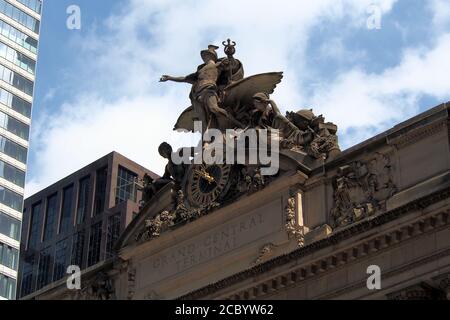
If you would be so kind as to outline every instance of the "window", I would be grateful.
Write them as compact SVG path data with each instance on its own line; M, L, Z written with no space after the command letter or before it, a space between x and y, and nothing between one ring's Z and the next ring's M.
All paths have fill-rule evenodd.
M33 275L34 259L34 255L30 255L30 256L25 257L24 262L21 281L21 288L20 293L21 297L23 297L30 294L34 292L33 283Z
M25 172L10 165L1 160L0 161L0 177L5 179L6 180L15 184L18 186L23 188L25 184Z
M26 78L18 74L6 67L2 65L0 65L0 80L2 80L28 95L32 96L33 94L33 82Z
M120 213L111 216L108 218L107 233L107 240L106 249L107 257L111 257L113 254L113 248L119 237L120 233L120 229L121 217Z
M60 233L64 233L68 231L70 226L71 226L72 208L73 198L73 185L70 186L64 189L63 194L63 202L61 215L60 232Z
M57 217L57 194L55 194L47 198L47 206L45 222L44 231L44 236L43 240L44 242L49 240L52 239L52 238L54 234L55 224Z
M54 271L53 276L53 281L56 281L62 279L66 273L67 263L66 261L67 257L67 239L61 241L56 244L55 255Z
M77 224L83 224L88 213L88 204L90 188L90 178L89 176L80 180L79 185L78 201L77 216Z
M41 208L41 203L36 203L38 204L33 205L31 215L30 227L30 231L28 245L29 248L35 248L36 244L40 241L40 236Z
M36 19L27 14L16 7L10 4L4 0L0 0L0 11L2 12L10 18L34 32L39 33L40 22Z
M38 290L50 283L51 279L51 258L52 260L50 248L46 249L41 251L39 257L38 278L37 284L37 288Z
M2 88L0 88L0 103L25 116L26 117L30 118L31 116L31 111L32 107L31 103L20 98L14 95L8 91Z
M2 212L0 212L0 233L18 241L20 240L20 234L21 226L20 221Z
M85 237L84 231L79 231L81 232L76 233L73 238L72 250L71 263L73 265L79 266L81 270L83 263L83 261Z
M38 45L38 41L5 22L0 19L0 33L7 38L13 41L24 48L35 54L37 53Z
M27 149L12 141L2 136L0 136L0 152L2 152L7 155L25 164L27 159Z
M10 190L5 188L2 186L0 186L0 202L13 209L17 211L22 212L23 206L23 197L20 195Z
M0 274L0 296L5 298L11 300L15 298L15 292L16 280L12 278L10 278L2 274Z
M0 264L1 264L11 269L16 270L17 270L18 265L19 251L16 249L5 244L1 243L0 244Z
M102 222L99 222L92 226L91 229L89 240L88 262L88 267L93 265L99 262L100 260L101 237L102 229Z
M0 41L0 56L14 64L33 75L35 74L36 62L32 59L12 48Z
M119 166L117 181L117 185L115 203L118 204L125 201L130 200L136 202L136 184L137 174L126 169L121 166Z
M16 0L32 10L39 14L41 13L42 4L41 0Z
M0 127L1 127L18 136L23 139L28 140L29 138L29 126L26 124L2 112L0 112Z
M98 214L103 212L105 208L106 196L106 191L107 179L108 169L109 168L105 167L97 171L96 176L95 196L94 205L94 215Z

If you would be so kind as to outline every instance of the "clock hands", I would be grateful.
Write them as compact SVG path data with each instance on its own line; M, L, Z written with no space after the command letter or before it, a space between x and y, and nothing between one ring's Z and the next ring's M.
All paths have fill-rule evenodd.
M208 184L213 184L211 183L215 182L215 178L208 173L205 168L201 168L203 169L196 169L195 172L196 173L200 175L200 176L208 182Z
M232 166L223 164L222 165L214 164L216 165L198 164L190 168L188 179L185 185L187 197L190 205L197 208L217 202L227 191L227 187L230 181L231 167Z

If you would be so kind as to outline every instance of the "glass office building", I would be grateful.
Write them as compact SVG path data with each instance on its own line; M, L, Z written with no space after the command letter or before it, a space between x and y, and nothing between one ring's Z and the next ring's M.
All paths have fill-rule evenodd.
M146 173L156 180L157 175L116 152L112 152L63 179L25 199L21 241L18 288L18 299L31 299L59 283L64 282L67 276L67 266L76 264L83 272L114 257L115 253L114 247L120 235L138 212L142 193L138 188L138 184Z
M36 69L37 53L42 5L42 0L0 0L0 299L15 299L16 295L21 223L23 212L23 202L28 145L30 131L32 103Z

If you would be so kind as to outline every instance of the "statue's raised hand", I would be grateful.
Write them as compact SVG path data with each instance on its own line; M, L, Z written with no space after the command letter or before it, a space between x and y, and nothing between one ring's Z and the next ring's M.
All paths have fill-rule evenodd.
M160 79L160 82L165 82L169 80L170 78L170 76L166 75L162 75Z

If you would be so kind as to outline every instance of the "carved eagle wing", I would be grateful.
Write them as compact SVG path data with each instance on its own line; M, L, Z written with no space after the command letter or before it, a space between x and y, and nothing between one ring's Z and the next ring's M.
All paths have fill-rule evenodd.
M268 94L272 94L277 86L281 81L283 77L283 72L269 72L271 73L266 73L254 75L231 84L225 88L225 94L224 98L222 102L223 106L231 108L237 105L250 105L252 102L252 98L256 93L260 92L264 92Z
M182 113L179 117L175 125L173 130L176 131L194 131L194 124L195 114L192 106L190 106L182 112Z

